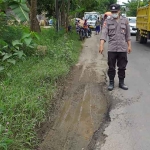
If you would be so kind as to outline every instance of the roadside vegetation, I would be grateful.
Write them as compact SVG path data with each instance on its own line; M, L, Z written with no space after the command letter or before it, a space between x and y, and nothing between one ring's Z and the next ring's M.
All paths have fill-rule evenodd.
M122 8L122 12L125 13L125 10L127 10L126 14L128 15L126 16L131 16L136 17L137 12L137 8L140 7L148 5L149 1L147 0L140 1L138 0L133 0L135 1L130 0L130 1L127 2L129 3L123 3L125 7L126 5L126 9L123 10Z
M56 88L56 83L58 79L66 75L69 71L71 66L72 66L77 62L81 47L81 43L79 41L77 36L74 32L70 34L64 34L62 30L60 33L56 33L53 29L43 29L39 35L39 40L35 38L34 42L39 45L38 47L39 49L25 49L25 54L28 50L28 55L19 61L18 63L9 65L2 62L5 68L1 73L0 90L0 140L0 149L20 150L27 149L31 149L37 145L38 139L36 139L36 135L35 128L40 127L41 122L45 121L46 117L46 112L50 109L52 96ZM15 38L19 39L21 35L17 33L18 37Z

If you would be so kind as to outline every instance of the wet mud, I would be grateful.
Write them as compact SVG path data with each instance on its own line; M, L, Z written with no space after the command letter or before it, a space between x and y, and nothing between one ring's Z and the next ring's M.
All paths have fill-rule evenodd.
M48 132L45 134L43 142L40 145L39 150L95 150L95 144L100 144L98 145L101 146L102 142L104 142L105 136L103 132L109 121L109 114L110 106L106 92L105 88L106 86L106 78L105 74L107 67L106 61L104 57L98 53L99 39L97 36L93 35L92 38L87 39L83 45L83 49L80 56L78 63L74 67L70 73L65 84L59 93L64 93L59 96L57 100L59 104L59 108L57 111L57 115L53 117L55 118L50 126L48 126ZM96 141L103 141L98 143Z

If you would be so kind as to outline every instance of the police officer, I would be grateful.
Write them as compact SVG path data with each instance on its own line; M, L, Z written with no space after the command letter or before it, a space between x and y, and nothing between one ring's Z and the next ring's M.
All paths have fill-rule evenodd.
M110 10L112 14L112 16L104 21L103 26L102 32L100 40L100 46L99 51L102 55L104 48L104 43L105 43L107 39L107 35L109 37L108 48L108 64L109 68L108 69L109 83L108 90L110 90L110 91L114 89L114 80L116 72L115 67L116 69L116 63L118 67L119 86L121 88L124 90L128 90L128 88L124 83L125 74L126 66L128 62L127 57L127 52L130 53L131 51L131 44L130 29L128 21L128 19L120 15L120 5L116 4L112 4L110 7Z

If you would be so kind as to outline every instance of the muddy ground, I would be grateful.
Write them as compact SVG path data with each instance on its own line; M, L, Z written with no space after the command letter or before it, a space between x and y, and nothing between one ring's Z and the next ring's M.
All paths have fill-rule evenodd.
M103 134L103 130L105 127L109 118L108 114L110 105L105 93L106 82L106 78L105 74L107 67L106 58L98 53L99 44L99 40L100 36L93 34L91 38L86 39L86 40L83 44L83 49L80 56L78 63L74 66L72 70L68 76L67 79L61 87L58 94L57 99L57 109L55 113L53 113L53 122L45 124L47 125L42 127L47 131L41 144L38 150L94 150L96 141L98 140L103 142L105 137ZM99 142L99 147L101 144Z

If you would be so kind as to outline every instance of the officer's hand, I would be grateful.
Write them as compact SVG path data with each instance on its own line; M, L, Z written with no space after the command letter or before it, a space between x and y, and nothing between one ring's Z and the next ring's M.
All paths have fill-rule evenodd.
M99 49L99 53L102 54L103 52L104 51L102 46L100 46Z
M128 54L130 54L132 50L131 51L131 47L128 47Z

